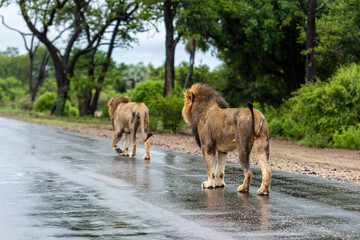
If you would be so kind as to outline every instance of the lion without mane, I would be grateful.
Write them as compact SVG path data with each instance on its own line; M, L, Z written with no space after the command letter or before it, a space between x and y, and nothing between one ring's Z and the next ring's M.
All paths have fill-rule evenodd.
M136 131L140 125L142 138L145 143L145 150L144 159L150 159L150 144L148 139L153 134L149 132L149 111L145 104L141 103L131 102L127 96L117 96L110 99L108 103L110 119L114 128L114 134L112 144L113 149L118 155L129 156L136 156ZM125 141L124 145L123 150L116 144L121 138L124 133L125 135ZM131 142L132 144L132 151L133 152L129 153L129 148Z

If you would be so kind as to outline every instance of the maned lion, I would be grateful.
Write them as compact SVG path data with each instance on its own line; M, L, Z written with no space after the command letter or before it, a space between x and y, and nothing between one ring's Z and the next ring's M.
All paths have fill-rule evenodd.
M270 190L271 171L268 164L269 158L269 133L267 121L261 112L253 108L252 104L245 108L229 108L228 104L218 92L205 84L197 83L184 92L185 99L182 114L185 121L191 124L194 136L203 154L208 176L208 180L202 183L203 188L225 187L224 177L225 173L225 166L228 152L237 151L239 155L239 160L244 173L244 179L243 184L238 187L238 192L248 192L251 180L251 173L249 161L250 153L253 146L259 154L259 162L262 173L262 182L260 187L257 191L257 195L268 195ZM216 149L218 152L218 157L216 169L215 168L215 161Z
M136 133L140 124L142 137L145 143L145 153L143 158L147 160L150 159L150 144L148 138L152 136L152 133L149 133L149 111L145 104L143 103L130 102L129 98L125 96L117 96L110 99L108 103L109 110L109 114L115 131L113 137L112 146L115 152L120 155L127 156L136 156ZM124 133L126 136L124 145L123 150L116 144L121 138ZM131 141L132 143L132 151L129 155L129 147Z

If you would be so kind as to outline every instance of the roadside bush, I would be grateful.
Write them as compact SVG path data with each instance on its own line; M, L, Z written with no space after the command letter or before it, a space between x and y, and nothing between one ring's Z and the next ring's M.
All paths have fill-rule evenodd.
M51 107L55 101L56 97L56 93L52 92L46 92L40 96L39 97L35 102L33 108L33 110L40 112L43 112L50 111Z
M360 149L360 124L355 125L357 126L342 127L341 131L336 131L333 137L334 145L334 147L344 148L359 149Z
M127 92L132 102L144 102L149 109L150 115L150 127L151 131L167 131L177 132L184 124L181 113L183 104L183 91L178 85L173 89L170 95L165 98L162 96L163 92L163 81L157 80L149 80L145 82L138 83L133 90Z
M360 120L360 65L352 64L346 67L339 68L337 72L326 82L307 83L294 93L294 97L287 99L277 112L277 116L272 115L269 119L270 132L276 136L298 139L302 144L319 147L327 147L334 146L352 148L357 145L353 143L357 137L356 127Z
M303 126L293 119L287 107L284 106L285 104L279 109L277 111L275 108L271 107L266 107L265 110L265 115L268 122L271 136L284 138L289 139L295 139L299 140L303 137L303 133L304 131Z
M51 110L51 106L52 106L56 99L56 93L52 92L46 92L42 95L35 101L33 109L38 112L46 112ZM68 99L65 103L64 112L64 116L79 116L79 112L78 109L72 106L70 101Z
M64 114L65 116L69 116L74 117L79 116L79 110L75 107L72 106L70 101L68 100L66 100L64 110Z
M30 99L30 94L27 94L23 96L17 98L16 103L16 107L24 110L31 110L33 106L31 105L33 104Z
M102 115L101 116L105 118L110 118L108 107L109 106L106 106L102 108Z
M20 97L22 97L26 95L26 93L27 89L25 88L24 87L21 81L13 77L10 77L6 78L0 78L0 103L5 104L12 103Z
M131 100L131 101L136 102L144 102L146 105L152 99L162 97L164 84L163 81L155 80L148 80L148 81L137 83L134 89L127 91L127 94Z
M160 131L165 130L169 130L173 132L178 132L180 128L184 125L184 122L181 115L183 104L183 97L178 97L173 91L168 97L164 98L162 96L151 100L148 104L152 118L153 122L155 120L154 124L151 124L152 130Z

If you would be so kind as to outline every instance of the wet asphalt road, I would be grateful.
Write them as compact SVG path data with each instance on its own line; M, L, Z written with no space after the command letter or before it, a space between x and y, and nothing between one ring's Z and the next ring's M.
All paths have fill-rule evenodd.
M144 149L138 145L138 155L132 158L115 156L111 146L111 140L102 138L84 135L18 121L0 118L0 239L156 239L330 239L360 239L360 187L356 185L334 182L307 176L273 171L271 192L269 197L256 196L256 191L260 184L260 173L258 168L253 167L253 179L250 193L237 193L236 189L243 179L239 164L227 163L225 180L227 184L226 188L201 190L201 184L206 178L206 171L201 157L155 149L151 149L151 162L142 160Z

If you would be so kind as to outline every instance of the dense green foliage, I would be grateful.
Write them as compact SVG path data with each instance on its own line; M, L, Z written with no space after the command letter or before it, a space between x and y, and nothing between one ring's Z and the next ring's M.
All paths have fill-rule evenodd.
M346 67L340 68L328 82L322 82L308 83L304 85L297 91L293 97L284 102L283 106L276 112L269 111L269 124L272 136L277 136L298 139L303 144L319 147L329 147L334 146L360 149L360 136L359 132L360 112L360 64L352 64Z
M19 80L14 77L9 77L5 78L0 78L0 103L4 104L5 103L12 103L20 97L25 95L26 93L26 87L24 90L23 84Z
M56 93L52 92L45 92L43 95L39 96L39 97L34 104L34 110L40 112L50 112L50 110L53 104L56 99ZM64 116L79 116L79 112L76 108L72 106L70 101L68 99L65 104Z
M38 98L34 104L34 110L40 112L50 111L50 109L56 98L56 93L52 92L46 92Z
M216 47L219 56L224 62L228 71L222 91L225 95L231 95L230 106L240 102L257 101L279 106L283 98L296 89L304 82L304 57L301 52L304 48L304 42L299 40L303 18L299 12L296 1L290 1L278 0L274 1L250 0L239 1L235 0L210 0L204 2L199 14L198 19L191 24L190 29L193 33L199 35L200 41Z
M150 110L150 129L153 131L160 131L169 130L173 132L177 132L184 125L184 121L182 119L181 113L183 105L183 92L181 88L177 87L173 90L169 96L165 97L162 96L163 88L163 82L158 80L148 80L148 81L137 84L135 88L128 92L131 101L136 102L144 102Z
M317 6L327 3L316 14L316 54L317 81L305 83L306 26L307 18L297 0L206 0L200 1L180 0L176 15L175 32L185 41L191 38L195 39L197 49L206 50L211 49L224 63L213 70L205 65L195 65L188 87L197 82L203 82L213 87L222 94L231 107L245 106L247 102L254 102L257 108L263 109L269 122L271 136L296 139L302 144L321 147L360 148L359 66L360 58L360 0L317 0ZM33 73L29 75L30 63L29 54L19 54L18 50L10 47L5 51L0 52L0 107L49 112L59 95L65 115L93 115L94 111L101 111L104 117L108 117L107 102L112 96L127 94L134 102L144 102L150 109L150 126L153 131L181 131L184 122L181 115L183 103L183 87L190 68L188 63L184 62L175 67L175 88L167 98L163 97L165 73L164 66L116 63L109 55L108 43L116 23L108 24L107 20L125 11L130 5L137 6L131 19L120 24L116 35L115 47L128 47L136 38L137 33L146 29L163 17L163 1L153 0L129 2L109 1L99 3L91 0L86 2L87 7L81 14L75 42L70 46L70 41L54 41L56 51L52 59L63 58L64 84L59 87L58 71L51 60L45 64L44 79L38 89L34 106L30 100L30 90L39 76L44 54L49 46L40 45L34 57ZM57 2L29 1L24 7L31 20L39 20L39 26L49 20L48 8L54 8L54 18L44 30L56 29L59 33L64 26L71 36L76 33L74 18L75 1L67 1L63 9ZM66 89L66 97L59 94L59 89ZM10 0L0 1L0 7L4 7ZM108 35L100 31L105 28ZM33 77L32 85L29 76Z
M28 59L26 55L20 55L18 50L16 48L8 47L5 51L1 52L0 53L0 77L3 78L13 77L22 82L23 83L27 83L28 79L28 68L29 64Z
M323 15L317 22L319 41L319 43L316 49L318 53L318 77L325 79L331 76L334 70L341 64L345 64L359 61L360 45L360 2L357 0L339 0L335 1L330 1L327 5L328 13Z

